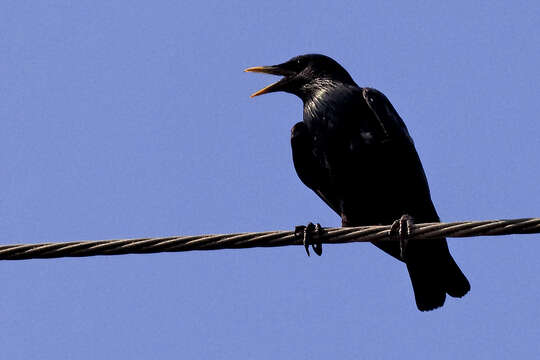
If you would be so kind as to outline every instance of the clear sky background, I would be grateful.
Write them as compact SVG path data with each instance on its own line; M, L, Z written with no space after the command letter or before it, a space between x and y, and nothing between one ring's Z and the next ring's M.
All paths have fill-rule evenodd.
M435 203L443 220L451 221L540 216L540 100L540 3L532 1L387 2L383 1L310 2L168 1L1 1L0 8L0 242L7 244L290 229L310 221L337 227L340 219L297 179L291 160L289 139L291 126L301 119L301 101L289 94L274 94L250 100L249 95L276 78L241 72L248 66L275 64L302 53L321 52L338 60L361 86L373 86L386 94L406 122L426 170ZM323 256L308 258L300 247L0 262L0 348L4 359L246 359L467 358L484 359L531 358L538 354L540 337L540 235L449 239L451 251L473 286L463 300L448 299L444 308L426 314L417 311L405 266L369 244L326 245Z

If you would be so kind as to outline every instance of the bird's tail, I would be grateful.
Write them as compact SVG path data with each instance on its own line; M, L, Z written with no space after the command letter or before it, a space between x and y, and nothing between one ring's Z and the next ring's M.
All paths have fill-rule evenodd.
M467 294L470 289L470 283L454 260L451 255L449 255L445 273L446 277L446 291L450 296L459 298Z
M416 303L419 310L424 311L432 310L443 305L447 294L453 297L462 297L470 290L470 286L469 282L456 263L450 254L446 245L446 241L442 238L441 241L433 240L427 241L423 243L421 248L415 249L421 251L412 251L408 254L407 265L415 296ZM432 247L429 250L425 247Z

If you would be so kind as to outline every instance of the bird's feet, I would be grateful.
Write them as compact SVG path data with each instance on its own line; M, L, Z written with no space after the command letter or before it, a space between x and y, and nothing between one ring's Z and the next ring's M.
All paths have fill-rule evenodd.
M405 214L399 219L393 222L391 226L390 232L390 236L392 240L399 241L400 245L400 256L403 261L406 262L407 254L407 246L408 242L412 235L414 223L414 219L409 215Z
M320 241L314 242L313 236L315 235L317 238L322 234L323 230L320 224L318 222L316 225L310 222L307 226L296 226L295 231L295 238L302 238L304 247L305 247L308 256L310 256L309 247L311 245L315 253L320 256L322 255L322 242Z

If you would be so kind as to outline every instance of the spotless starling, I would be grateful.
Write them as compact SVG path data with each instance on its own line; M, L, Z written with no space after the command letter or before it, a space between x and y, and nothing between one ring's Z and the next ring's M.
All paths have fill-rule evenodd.
M440 222L439 217L432 202L426 176L412 140L404 123L385 95L375 89L359 87L344 68L330 57L317 54L296 56L280 65L252 67L244 71L280 75L282 79L254 93L252 97L273 92L283 91L298 96L303 102L303 120L293 126L291 135L292 155L295 168L300 180L311 189L331 208L341 217L343 226L381 225L397 225L400 241L389 241L374 243L377 247L405 263L409 273L418 309L424 311L435 309L443 305L447 294L453 297L463 297L470 289L470 284L450 254L445 238L425 240L403 240L410 236L406 230L413 219L417 222Z

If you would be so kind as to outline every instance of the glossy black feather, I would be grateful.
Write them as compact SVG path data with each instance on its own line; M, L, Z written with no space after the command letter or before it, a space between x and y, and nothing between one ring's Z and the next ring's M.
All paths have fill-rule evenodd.
M405 214L411 215L418 223L440 221L432 202L426 176L412 140L404 123L392 105L382 93L374 89L358 87L346 71L337 62L323 55L304 55L272 68L286 68L288 72L277 91L285 91L299 96L304 104L303 121L293 126L291 138L294 166L301 181L310 188L341 217L343 226L353 226L383 224L388 225ZM410 241L407 250L407 268L409 272L417 305L420 310L431 310L443 305L447 294L456 297L464 296L470 289L469 282L451 257L445 238L434 240ZM374 244L400 261L399 243L395 242Z

